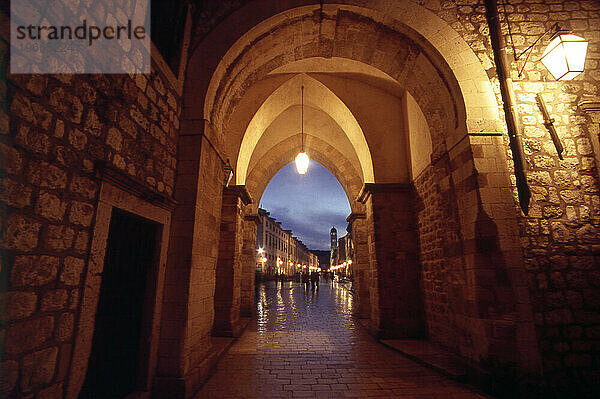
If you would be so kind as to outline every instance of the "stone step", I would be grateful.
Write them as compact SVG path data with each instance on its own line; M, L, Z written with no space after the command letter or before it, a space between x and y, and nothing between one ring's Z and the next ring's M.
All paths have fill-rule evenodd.
M403 354L411 359L429 367L453 379L462 382L467 382L468 370L466 364L462 360L439 345L427 340L411 339L387 339L385 340L380 340L381 343Z

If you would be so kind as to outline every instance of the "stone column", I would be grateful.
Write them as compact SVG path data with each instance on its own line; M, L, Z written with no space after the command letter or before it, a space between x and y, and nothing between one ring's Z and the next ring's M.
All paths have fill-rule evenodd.
M240 315L243 317L252 317L254 308L254 290L256 263L257 254L256 253L256 240L257 226L260 222L259 216L255 214L244 216L244 232L243 245L241 257L242 266L241 287L241 302Z
M353 267L355 271L354 276L354 281L355 295L357 299L354 312L360 319L368 319L371 313L370 296L370 272L367 222L365 213L356 213L352 212L347 218L347 222L351 223L352 229L352 237L354 244L354 252Z
M540 361L526 272L521 245L521 239L515 205L514 188L509 178L506 155L502 137L498 134L491 132L480 135L472 134L448 151L449 183L452 188L447 194L456 198L456 204L461 244L460 250L466 283L464 294L464 329L467 339L461 350L462 355L487 366L491 364L508 375L515 373L536 375L539 371ZM538 205L532 202L530 216L536 213Z
M215 280L214 275L218 248L219 228L223 187L223 165L219 155L204 135L213 135L204 119L187 120L183 122L178 141L177 178L175 188L176 207L173 216L170 235L164 286L164 295L160 334L160 344L156 377L153 384L153 392L159 397L182 398L191 396L193 382L206 377L206 367L200 367L207 360L212 348L210 336L213 323L213 307Z
M372 232L370 238L371 288L371 323L375 333L381 338L403 338L424 336L424 325L420 284L420 269L418 257L418 242L415 215L413 208L414 190L408 184L365 184L358 200L367 205L367 223L372 220Z
M214 305L215 314L212 335L217 336L238 336L241 330L240 321L242 262L242 250L244 238L244 223L243 206L252 202L244 186L232 186L224 189L222 207L218 256L216 270L215 300Z

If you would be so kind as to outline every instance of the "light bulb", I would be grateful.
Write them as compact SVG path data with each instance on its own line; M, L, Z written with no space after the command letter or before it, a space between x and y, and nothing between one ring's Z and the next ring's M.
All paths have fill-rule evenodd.
M298 173L302 175L306 173L307 169L308 169L309 159L308 155L304 152L300 152L297 156L295 160L296 166Z

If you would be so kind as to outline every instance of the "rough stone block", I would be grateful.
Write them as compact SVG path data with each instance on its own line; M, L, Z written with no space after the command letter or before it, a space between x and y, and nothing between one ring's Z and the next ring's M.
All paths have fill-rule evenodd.
M73 223L86 227L90 226L94 215L94 207L90 204L82 202L76 201L71 202L71 207L69 216L69 220Z
M74 322L75 318L73 313L64 313L60 315L57 321L56 326L55 338L60 342L64 342L71 338L74 330Z
M50 256L22 255L15 258L11 274L11 282L14 287L18 287L39 286L44 285L54 280L57 276L59 263L59 258Z
M41 96L46 88L48 79L46 75L28 75L30 76L25 86L25 88L37 96Z
M70 130L68 140L72 147L79 151L85 150L84 149L88 141L88 139L85 133L78 129L75 128Z
M8 397L10 392L12 392L17 382L19 375L19 365L17 361L11 360L6 360L0 364L0 397Z
M13 355L14 354L18 354L38 347L48 340L52 335L54 324L54 319L51 315L12 324L8 329L6 341L6 353Z
M121 151L123 140L121 132L118 129L114 128L110 128L108 131L106 140L107 144L111 147L116 151Z
M75 231L71 227L62 225L49 225L44 236L44 247L56 251L63 251L69 249L73 246L73 242L75 235Z
M45 293L42 299L41 305L41 309L43 312L61 310L65 308L68 296L67 289L57 289L55 290L51 290Z
M3 310L1 317L5 320L23 319L31 315L35 311L37 302L37 297L36 293L27 291L9 291L4 293L0 293L0 309Z
M49 137L45 134L29 127L29 126L23 124L19 126L15 140L16 143L23 148L32 153L43 155L47 155L50 150L50 142Z
M6 202L7 204L17 208L22 208L27 206L31 204L31 199L32 189L29 187L7 177L0 180L0 200Z
M60 277L60 281L70 286L75 286L80 283L81 275L84 265L84 260L79 258L71 257L67 257L64 261L63 269Z
M89 244L89 233L86 231L80 231L77 235L75 241L74 248L76 253L79 254L85 254L87 251Z
M71 192L78 194L82 196L87 199L94 199L96 195L98 190L98 186L96 182L87 177L83 176L74 176L70 185Z
M94 110L90 110L87 115L84 126L84 132L96 137L101 137L103 125L100 121L98 116Z
M31 123L35 123L35 117L34 112L31 105L31 101L27 97L20 93L15 96L10 108L11 115L19 118Z
M79 290L77 289L73 289L70 294L69 305L69 309L73 310L77 309L79 302Z
M54 107L62 115L68 120L76 124L80 124L83 111L83 105L78 97L77 97L70 92L61 87L56 87L50 95L49 104Z
M0 171L3 171L9 174L15 174L20 172L23 165L23 161L19 152L14 148L6 145L0 142Z
M63 201L57 196L48 192L42 191L39 196L35 206L35 212L39 215L48 219L52 221L59 221L63 219L65 214L66 206L66 202Z
M28 392L43 384L47 384L51 382L54 376L58 351L57 347L52 347L24 356L23 361L21 375L21 388L24 392Z
M41 187L53 189L61 189L66 187L67 179L67 173L59 167L45 162L41 161L39 162L30 162L27 169L27 179L30 183Z

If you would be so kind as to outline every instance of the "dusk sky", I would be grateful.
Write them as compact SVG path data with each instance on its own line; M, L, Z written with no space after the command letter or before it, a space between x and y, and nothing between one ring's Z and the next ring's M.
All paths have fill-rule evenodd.
M338 180L324 167L314 160L310 160L309 168L305 175L298 175L294 163L288 164L277 173L267 187L260 202L260 206L270 212L270 216L282 222L282 228L293 230L293 234L305 243L309 249L320 249L329 250L329 234L331 227L335 226L338 232L338 237L345 235L347 223L345 219L351 212L348 200Z

